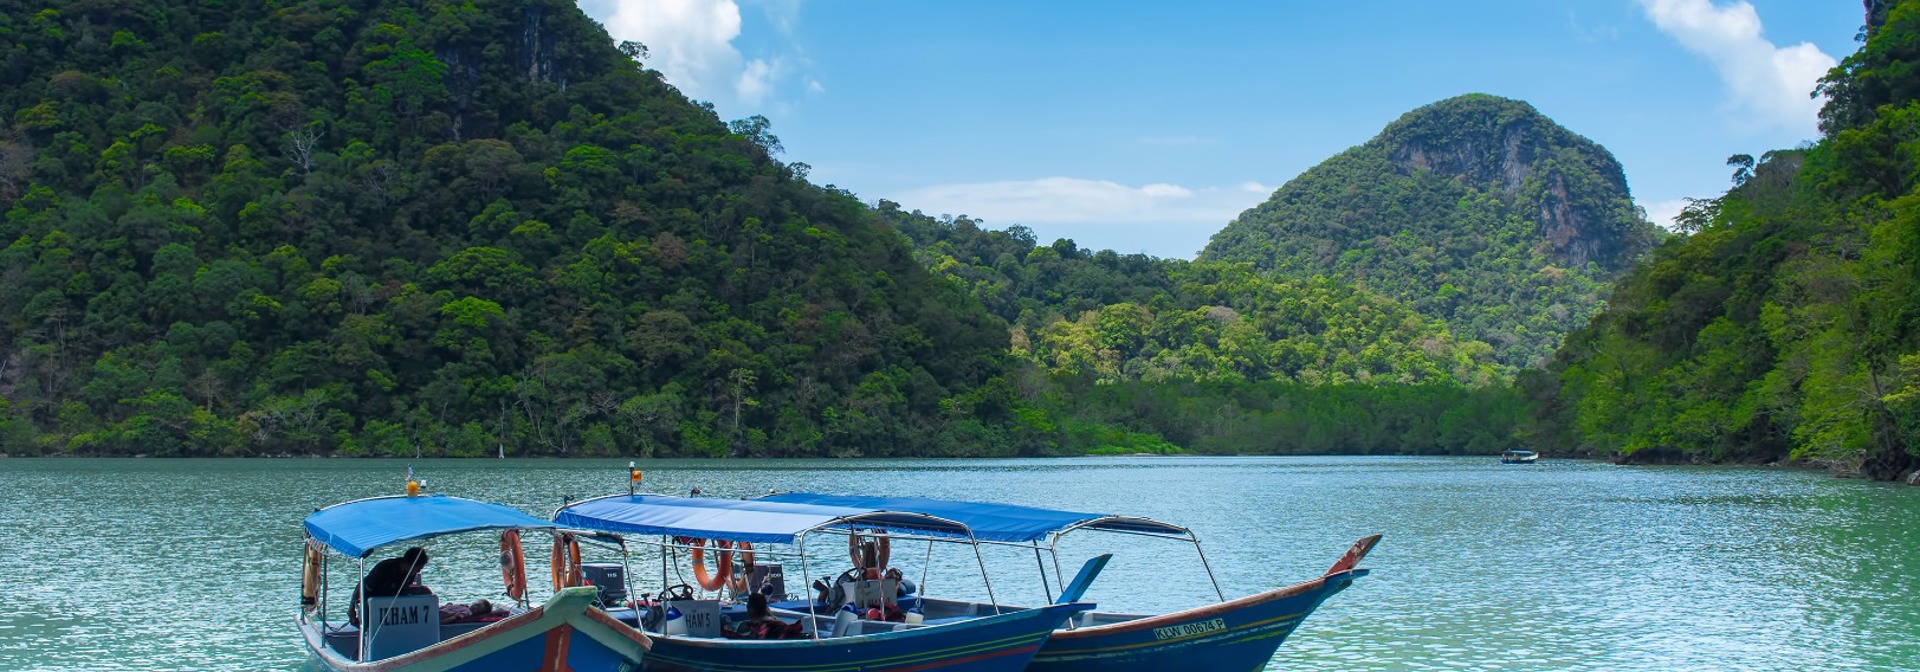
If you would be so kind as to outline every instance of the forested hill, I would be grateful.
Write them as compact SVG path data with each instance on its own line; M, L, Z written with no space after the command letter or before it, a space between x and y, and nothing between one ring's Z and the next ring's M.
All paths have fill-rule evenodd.
M1050 424L1068 450L1119 453L1184 451L1235 454L1491 454L1522 445L1514 430L1526 416L1524 403L1503 380L1510 372L1493 361L1487 344L1454 338L1442 320L1422 316L1397 302L1330 279L1279 280L1244 263L1190 262L1083 249L1068 239L1042 245L1023 226L991 231L966 216L936 218L881 200L877 209L887 223L916 245L916 254L931 270L966 288L1010 325L1014 351L1021 356L1007 378Z
M1240 261L1290 277L1329 276L1404 302L1427 316L1444 319L1460 337L1490 343L1499 361L1515 367L1536 366L1558 346L1564 334L1584 324L1603 304L1611 280L1655 242L1656 230L1633 205L1620 166L1604 148L1554 123L1526 103L1475 93L1446 100L1407 113L1369 141L1324 161L1279 188L1268 201L1245 212L1214 236L1199 258L1204 261Z
M1082 249L1069 239L1041 246L1028 229L986 230L965 216L940 220L883 200L877 209L886 222L915 243L917 254L929 268L966 288L1011 327L1013 350L1054 376L1085 376L1098 381L1278 383L1311 387L1329 384L1487 386L1512 374L1492 360L1488 345L1455 338L1442 320L1420 315L1402 303L1326 278L1276 279L1245 264L1182 261Z
M1651 261L1621 281L1606 311L1589 327L1571 335L1546 376L1529 381L1529 392L1541 403L1538 441L1557 448L1649 459L1769 461L1792 457L1884 479L1900 477L1920 462L1920 232L1920 76L1920 0L1891 3L1870 0L1865 45L1820 81L1822 140L1808 148L1731 158L1736 186L1718 198L1696 202L1680 218L1689 235L1662 244Z
M0 451L18 454L424 454L859 455L1035 452L1053 444L1046 432L1023 431L1009 386L996 383L1008 345L1007 329L962 292L926 273L904 243L849 194L811 186L774 156L779 147L763 118L725 124L642 67L642 45L616 45L572 3L555 0L218 2L0 2L0 397Z

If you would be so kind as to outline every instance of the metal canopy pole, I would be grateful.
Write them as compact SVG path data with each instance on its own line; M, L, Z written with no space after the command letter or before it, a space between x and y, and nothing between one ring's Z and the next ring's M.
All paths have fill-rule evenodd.
M988 592L990 601L993 605L995 616L1002 613L984 562L984 557L980 550L980 546L971 529L967 528L968 539L974 551L982 574L982 578Z
M810 566L805 544L806 540L806 532L803 532L796 537L795 542L799 552L803 572L801 581L805 583L807 577L811 576ZM819 617L810 598L807 618L815 625L811 630L812 638L817 642L820 638L818 630L820 626Z
M357 660L362 663L367 662L368 650L367 626L371 624L369 618L372 614L361 614L362 618L358 632ZM357 576L365 577L365 559L363 555L357 561ZM363 607L366 596L363 591L356 597L362 604L352 605L351 609L356 613L362 605ZM364 579L362 579L362 587L364 590Z
M1194 533L1189 530L1188 534L1191 541L1213 586L1220 601L1225 602L1226 599L1214 573L1209 564L1199 541Z
M1043 583L1043 591L1046 596L1048 604L1053 602L1053 597L1048 580L1045 573L1045 564L1042 557L1039 546L1036 541L1032 546L1039 571L1039 575Z

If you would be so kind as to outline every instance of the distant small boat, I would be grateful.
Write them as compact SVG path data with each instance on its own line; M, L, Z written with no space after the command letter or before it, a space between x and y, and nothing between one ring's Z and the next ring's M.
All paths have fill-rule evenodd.
M1501 464L1534 464L1539 458L1539 454L1532 451L1515 449L1517 450L1506 450L1501 454Z
M302 608L295 620L310 653L310 669L326 672L479 672L491 670L622 672L638 667L650 646L650 639L592 606L600 591L592 587L562 588L541 606L527 604L524 560L520 532L553 532L552 524L501 505L447 496L415 494L353 501L319 510L306 519L305 568L302 577ZM365 576L365 559L380 548L420 542L452 534L497 532L501 537L501 563L508 594L521 604L497 620L443 622L437 596L427 592L364 599L358 626L348 623L342 608L353 586L329 585L330 565L343 562L359 576ZM490 552L484 564L494 564Z

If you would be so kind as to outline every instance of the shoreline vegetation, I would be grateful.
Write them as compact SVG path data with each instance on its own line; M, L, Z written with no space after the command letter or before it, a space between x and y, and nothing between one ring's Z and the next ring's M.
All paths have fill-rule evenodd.
M1113 454L1495 455L1510 447L1628 462L1803 463L1882 480L1913 479L1920 456L1920 210L1920 88L1909 85L1920 62L1920 0L1872 1L1863 47L1820 82L1822 140L1807 147L1732 158L1735 187L1685 209L1677 234L1661 234L1635 210L1613 156L1522 102L1473 93L1412 110L1373 139L1306 172L1230 223L1195 262L1090 250L1016 226L1000 230L811 182L762 116L728 121L667 83L640 43L616 43L572 3L558 0L271 5L167 2L51 7L29 0L0 0L0 184L0 449L11 455L493 457L510 445L517 457L1032 457Z

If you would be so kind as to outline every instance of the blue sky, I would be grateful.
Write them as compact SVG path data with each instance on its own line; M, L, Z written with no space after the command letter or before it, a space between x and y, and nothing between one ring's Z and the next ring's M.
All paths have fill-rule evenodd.
M1726 156L1789 147L1814 138L1817 103L1805 95L1821 72L1856 49L1861 3L1846 0L1546 0L1319 2L970 1L943 3L859 0L583 0L580 6L619 39L636 39L650 46L649 65L695 99L711 101L726 120L764 114L787 149L784 160L812 165L811 180L934 214L969 214L995 229L1022 223L1045 241L1070 237L1083 246L1190 259L1228 221L1307 168L1372 136L1405 111L1458 94L1480 92L1526 100L1563 125L1606 146L1621 160L1636 199L1659 221L1677 210L1681 198L1715 196L1727 186Z

